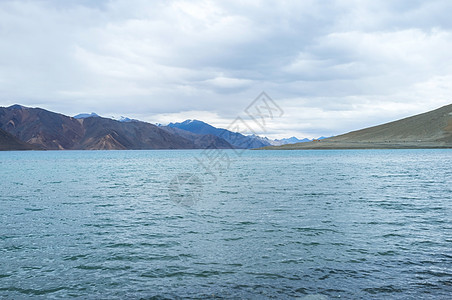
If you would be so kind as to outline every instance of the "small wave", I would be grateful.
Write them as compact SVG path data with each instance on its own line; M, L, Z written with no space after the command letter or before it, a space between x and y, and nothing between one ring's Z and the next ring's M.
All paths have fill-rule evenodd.
M392 285L388 285L379 287L371 288L366 288L362 290L370 294L375 295L382 293L390 293L388 294L396 293L400 293L404 291L403 289L395 287Z
M397 252L391 250L378 252L377 251L378 255L385 256L394 256L398 253Z
M124 270L128 270L132 268L131 266L124 266L110 267L98 265L81 265L74 267L81 270L90 270L115 271Z
M451 272L443 271L428 270L428 271L417 272L417 274L430 275L436 277L452 277L452 273Z
M49 294L54 293L67 288L65 287L60 287L45 289L28 289L11 286L10 287L0 288L0 291L16 292L27 295L37 296Z
M62 258L66 261L73 261L86 258L89 256L85 254L80 254L78 255L68 256L64 258Z
M105 246L108 248L130 248L134 247L134 244L130 243L115 243L117 244L112 244Z
M267 279L275 279L286 278L286 277L280 274L272 273L260 272L262 273L250 272L246 272L246 274L252 275L256 277L256 278Z
M26 211L33 211L34 212L38 211L42 211L45 209L41 208L25 208Z

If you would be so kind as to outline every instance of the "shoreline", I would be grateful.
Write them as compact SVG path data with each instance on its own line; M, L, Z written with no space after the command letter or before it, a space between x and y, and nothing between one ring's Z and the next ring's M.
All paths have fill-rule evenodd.
M400 143L390 143L358 142L340 142L326 141L324 142L311 142L294 144L279 146L270 146L261 148L253 149L254 150L348 150L371 149L452 149L452 144L427 143L423 144L414 142Z

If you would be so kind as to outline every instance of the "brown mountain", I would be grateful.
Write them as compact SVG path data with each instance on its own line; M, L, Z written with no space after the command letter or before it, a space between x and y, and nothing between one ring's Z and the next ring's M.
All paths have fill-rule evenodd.
M110 119L98 117L91 117L83 119L77 119L38 108L29 108L18 105L5 108L0 107L0 128L8 132L20 140L41 148L50 150L67 149L90 149L94 150L127 149L190 149L205 148L206 140L210 137L181 136L145 122L121 122ZM213 144L221 141L212 140Z
M266 147L263 149L352 149L405 148L452 148L452 103L435 110L417 115L381 125L368 128L329 138L318 141L304 143L300 143L275 147Z
M84 129L82 125L78 120L59 114L51 112L38 108L29 108L18 105L14 105L7 108L0 108L0 128L10 133L19 139L28 143L39 146L45 149L73 149L84 134Z
M141 122L121 122L110 119L98 117L92 117L78 120L82 123L85 133L76 148L79 149L167 149L187 149L196 148L194 144L188 140L169 133L152 124Z
M23 142L18 139L9 133L1 129L0 130L0 151L11 150L30 150L35 149L37 148L29 144Z

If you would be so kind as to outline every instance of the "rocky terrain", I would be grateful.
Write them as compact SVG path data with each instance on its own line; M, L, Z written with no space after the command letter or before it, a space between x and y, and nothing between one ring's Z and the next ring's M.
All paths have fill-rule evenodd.
M11 150L29 150L36 149L36 148L29 144L23 142L18 139L9 133L1 129L0 130L0 151Z

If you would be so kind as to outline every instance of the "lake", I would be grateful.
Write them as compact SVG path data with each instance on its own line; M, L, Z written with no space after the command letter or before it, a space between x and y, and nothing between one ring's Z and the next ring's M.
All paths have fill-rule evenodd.
M215 154L229 159L219 168L203 150L164 150L158 151L58 151L0 152L0 298L14 299L29 298L171 299L177 298L244 299L349 299L365 298L390 299L450 298L452 294L452 150L379 150L245 151L224 150Z

